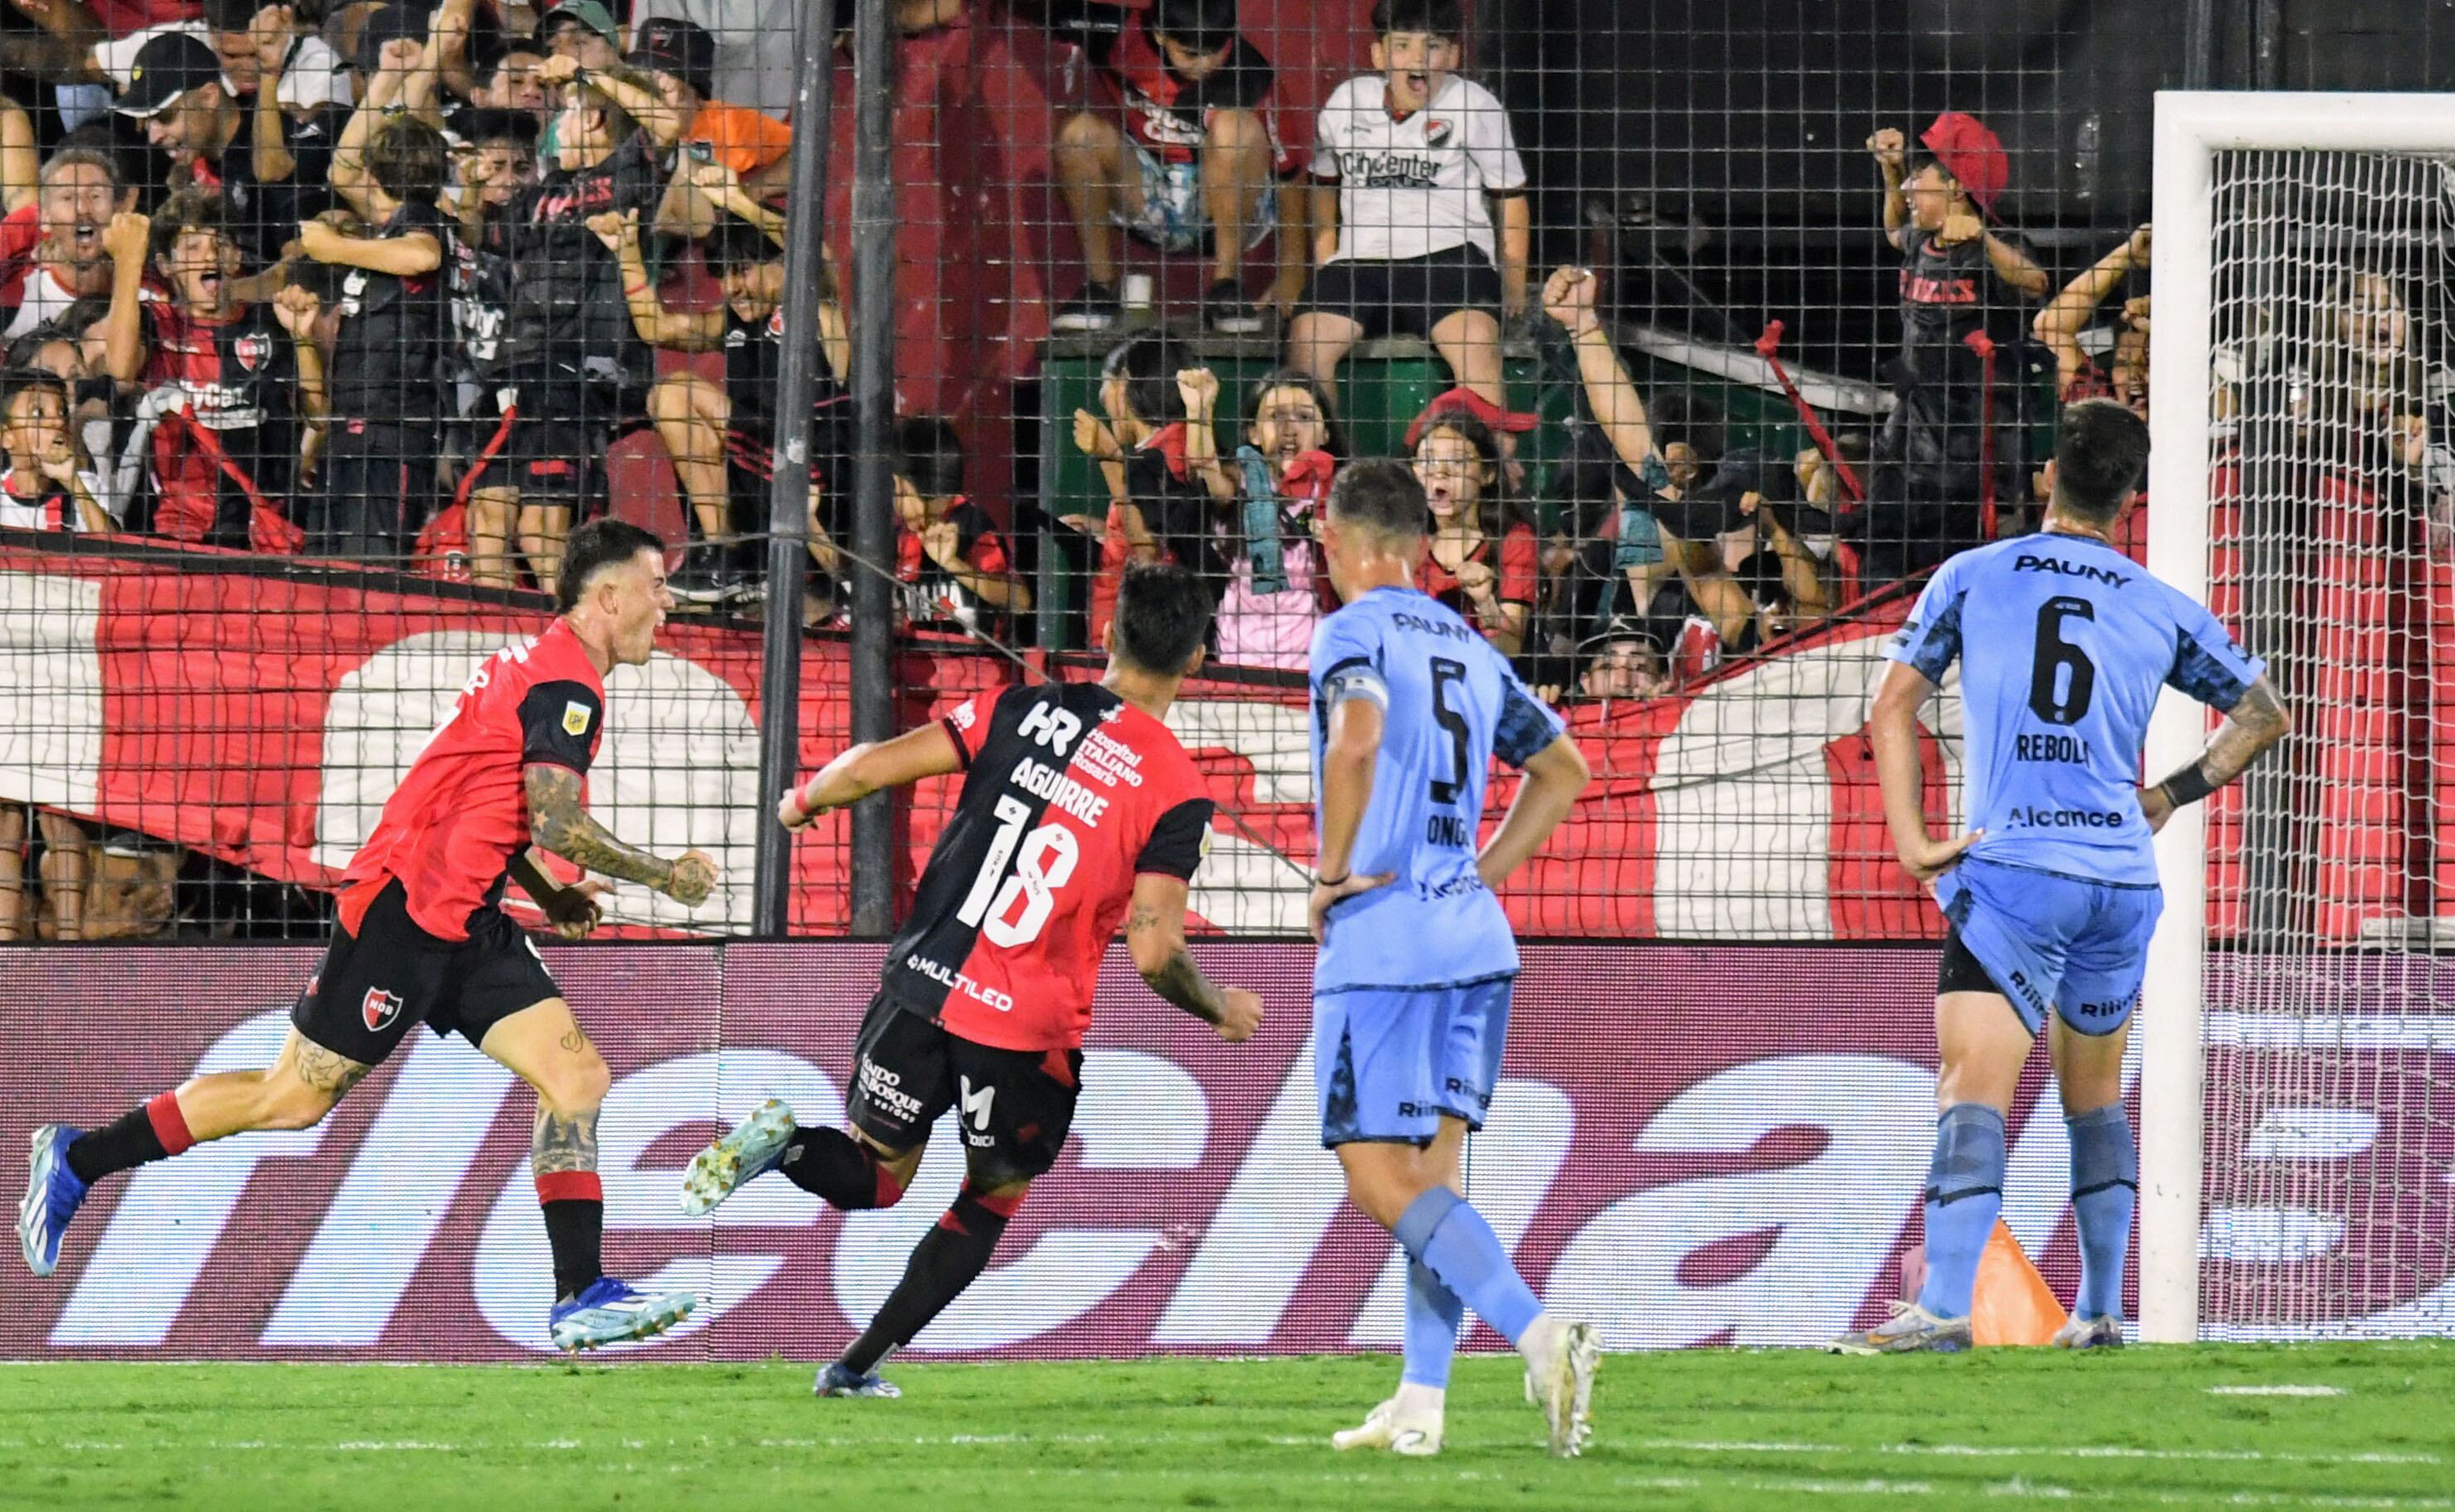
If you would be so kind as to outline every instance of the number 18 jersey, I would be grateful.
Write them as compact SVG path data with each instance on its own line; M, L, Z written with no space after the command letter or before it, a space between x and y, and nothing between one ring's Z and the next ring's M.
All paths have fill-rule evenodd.
M1504 657L1457 614L1413 588L1381 587L1324 619L1315 632L1309 660L1313 710L1312 753L1317 789L1331 708L1352 697L1370 700L1385 712L1371 796L1352 849L1350 870L1357 875L1393 874L1392 884L1337 903L1316 963L1315 995L1370 988L1432 989L1466 985L1515 974L1520 962L1507 917L1475 870L1486 782L1493 755L1520 767L1561 734L1561 721L1528 692Z
M1952 557L1933 576L1886 655L1939 684L1955 659L1960 662L1967 827L1985 831L1969 855L1990 862L2112 884L2155 885L2159 877L2138 793L2145 733L2161 687L2169 686L2218 711L2230 711L2262 671L2204 607L2157 579L2107 543L2092 537L2052 532L2002 541Z
M931 853L904 927L892 943L883 979L890 997L964 1038L992 1048L1032 1051L1079 1048L1089 1021L1098 966L1128 903L1136 876L1148 872L1189 880L1207 850L1212 806L1194 762L1166 725L1101 685L1047 683L982 694L952 710L943 721L966 769L955 812Z

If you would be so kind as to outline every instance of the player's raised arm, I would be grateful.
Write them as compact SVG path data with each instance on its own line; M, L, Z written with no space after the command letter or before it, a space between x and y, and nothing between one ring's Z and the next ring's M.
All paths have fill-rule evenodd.
M2263 673L2249 683L2200 756L2141 794L2141 809L2152 832L2161 830L2175 809L2201 800L2237 777L2288 733L2291 718Z
M1126 928L1127 949L1139 974L1155 994L1216 1028L1222 1039L1234 1044L1252 1038L1263 1018L1260 996L1248 990L1218 987L1206 978L1187 951L1184 925L1189 884L1179 877L1145 872L1135 878Z
M848 806L878 792L963 770L964 754L943 722L933 721L886 741L857 744L838 755L805 784L785 795L779 803L778 819L788 830L800 829L820 813Z
M592 872L644 884L689 907L707 898L719 876L713 858L696 849L669 861L621 840L588 815L580 800L580 774L570 767L538 760L523 767L523 784L531 819L531 838L537 846Z

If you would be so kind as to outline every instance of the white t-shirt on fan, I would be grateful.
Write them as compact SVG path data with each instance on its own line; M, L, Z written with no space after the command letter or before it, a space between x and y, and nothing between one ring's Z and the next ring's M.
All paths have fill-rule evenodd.
M1500 101L1480 85L1453 73L1427 107L1398 121L1386 105L1387 81L1376 72L1349 79L1336 88L1319 114L1311 170L1316 179L1340 185L1339 245L1331 261L1412 259L1471 244L1496 264L1494 233L1484 196L1524 189L1528 177Z

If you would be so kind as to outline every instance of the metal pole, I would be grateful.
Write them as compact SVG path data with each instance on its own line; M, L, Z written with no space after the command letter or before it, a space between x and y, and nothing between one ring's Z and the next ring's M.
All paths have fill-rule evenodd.
M832 92L831 38L822 25L823 7L800 7L794 45L800 64L790 154L783 313L787 334L781 365L778 415L800 419L778 424L771 490L763 632L760 764L762 815L758 831L754 878L754 933L781 938L789 927L790 839L772 816L772 805L798 777L802 627L807 535L807 482L811 449L809 416L813 409Z
M2218 26L2216 0L2187 0L2184 10L2185 31L2182 88L2192 91L2204 91L2214 87L2213 75Z
M892 177L892 38L887 0L859 0L854 30L855 147L851 210L853 262L851 327L855 439L852 535L856 554L871 563L893 561L893 344L896 209ZM889 585L874 571L852 574L851 731L855 742L885 740L896 733L892 674L892 626ZM853 934L883 938L893 929L894 840L890 795L877 794L853 807L851 823L850 912Z

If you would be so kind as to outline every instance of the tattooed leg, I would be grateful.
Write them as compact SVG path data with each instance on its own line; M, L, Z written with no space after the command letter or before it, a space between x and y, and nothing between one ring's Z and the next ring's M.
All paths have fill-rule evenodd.
M553 1259L556 1298L566 1302L578 1298L601 1278L602 1188L597 1170L599 1116L611 1079L603 1060L562 998L541 1001L497 1023L483 1038L482 1051L527 1079L538 1096L532 1148L533 1174Z

